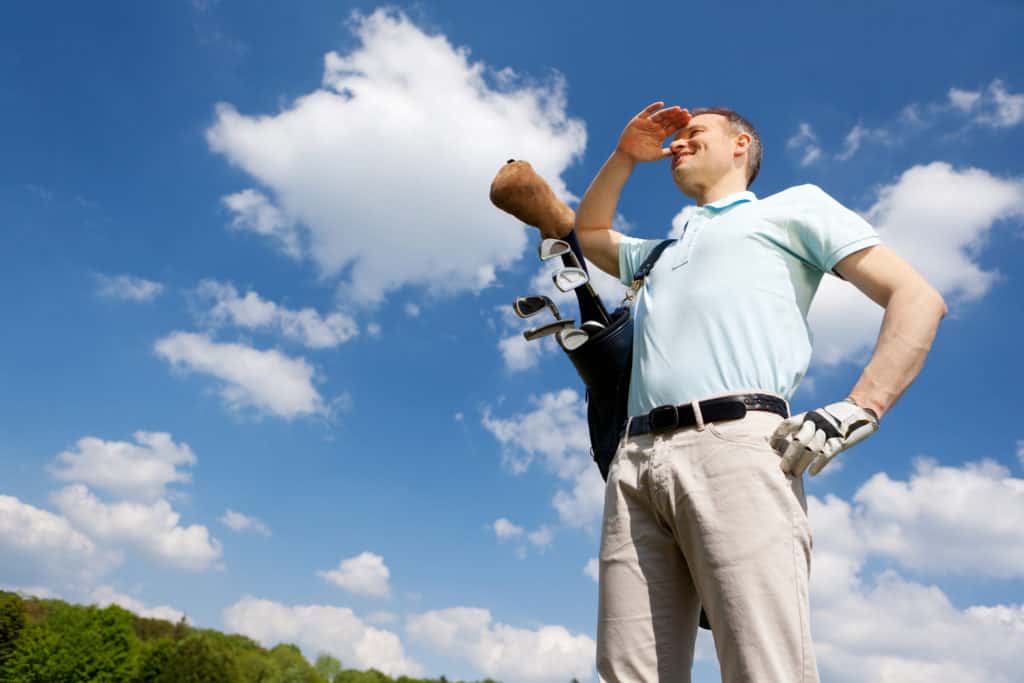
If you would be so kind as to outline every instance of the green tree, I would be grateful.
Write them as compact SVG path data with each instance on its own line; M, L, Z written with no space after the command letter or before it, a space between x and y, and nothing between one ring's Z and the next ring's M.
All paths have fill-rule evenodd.
M163 669L153 683L243 683L237 664L229 651L223 647L219 647L204 633L196 632L179 641L175 646L174 651Z
M113 605L105 609L76 607L59 603L47 606L46 621L26 627L0 672L0 680L22 683L77 683L81 681L100 683L118 683L131 679L136 669L139 643L133 632L131 614Z
M0 592L0 669L14 649L19 636L26 625L27 619L24 602L20 596L14 593Z
M321 653L317 658L314 667L321 677L326 681L333 681L334 677L341 671L342 667L341 662L336 658L327 653Z

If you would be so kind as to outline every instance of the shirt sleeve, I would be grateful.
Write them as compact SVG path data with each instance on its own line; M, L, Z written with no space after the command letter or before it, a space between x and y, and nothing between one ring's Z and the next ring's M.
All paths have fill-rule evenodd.
M662 240L652 240L640 239L622 235L620 239L618 257L619 261L620 281L627 286L632 284L634 274L647 257Z
M805 259L825 273L831 272L837 263L847 256L868 247L880 244L880 240L874 228L859 215L841 204L816 185L804 185L797 188L795 219L797 238Z

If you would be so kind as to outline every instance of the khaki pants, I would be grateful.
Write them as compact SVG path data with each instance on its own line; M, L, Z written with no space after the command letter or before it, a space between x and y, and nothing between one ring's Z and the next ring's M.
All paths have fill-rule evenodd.
M779 459L766 440L782 418L767 412L750 411L744 419L661 433L627 438L620 447L611 466L606 488L600 556L598 648L598 673L607 683L689 682L700 604L707 610L724 683L817 683L818 677L808 621L808 589L811 543L802 479L786 475L779 468Z

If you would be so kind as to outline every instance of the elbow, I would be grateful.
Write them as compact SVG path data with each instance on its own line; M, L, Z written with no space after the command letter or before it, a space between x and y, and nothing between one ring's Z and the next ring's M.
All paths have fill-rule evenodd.
M948 312L948 307L942 295L935 289L931 287L931 295L934 302L934 306L937 312L938 318L940 321L945 318Z

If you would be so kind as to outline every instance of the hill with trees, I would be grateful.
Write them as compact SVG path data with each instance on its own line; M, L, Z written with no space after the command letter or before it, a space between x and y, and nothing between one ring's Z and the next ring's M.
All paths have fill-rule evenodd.
M378 671L344 669L338 659L322 653L312 666L294 644L279 644L268 650L244 635L227 635L216 630L193 628L183 620L177 623L142 617L115 605L104 607L73 605L60 600L27 597L0 590L0 681L7 683L447 683L447 679L392 678ZM489 679L480 683L498 683Z

